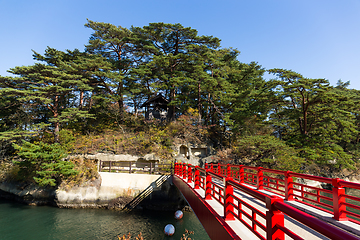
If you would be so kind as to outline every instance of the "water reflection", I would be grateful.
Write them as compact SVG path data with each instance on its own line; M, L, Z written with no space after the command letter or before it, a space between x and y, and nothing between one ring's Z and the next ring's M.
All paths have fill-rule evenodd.
M117 236L121 236L130 232L133 234L133 240L140 231L146 240L153 239L175 239L179 240L186 229L194 231L196 235L191 235L196 239L209 239L205 231L196 217L193 213L184 213L183 220L175 220L173 212L163 212L145 211L126 213L107 210L87 209L60 209L52 207L35 207L16 204L6 201L0 200L0 233L1 239L9 240L14 239L40 240L45 239L118 239ZM163 232L165 225L170 223L177 229L173 237L166 237Z

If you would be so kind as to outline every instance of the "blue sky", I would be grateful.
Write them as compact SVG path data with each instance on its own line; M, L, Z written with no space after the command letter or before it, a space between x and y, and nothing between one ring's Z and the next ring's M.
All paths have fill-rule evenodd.
M125 27L138 26L144 26L151 22L180 23L184 26L197 29L200 35L212 35L221 39L221 47L232 47L238 49L241 53L238 60L247 63L253 61L257 62L266 69L275 68L291 69L309 78L327 78L333 86L340 79L351 83L350 88L360 89L360 75L359 71L360 57L360 0L304 0L300 1L290 0L191 0L176 1L172 0L154 0L150 1L140 0L125 1L121 0L112 1L108 0L97 1L91 0L64 0L58 1L44 0L0 0L0 75L4 76L9 75L6 71L14 66L30 65L34 64L31 49L43 54L47 46L53 47L61 50L78 48L83 51L92 31L84 27L87 18L94 21L107 22Z

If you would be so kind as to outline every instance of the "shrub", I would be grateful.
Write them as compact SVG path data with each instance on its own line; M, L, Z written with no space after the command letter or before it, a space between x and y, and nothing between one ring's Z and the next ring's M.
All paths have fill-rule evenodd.
M303 158L298 157L298 152L293 148L289 146L284 142L277 138L273 136L267 135L254 135L241 138L237 143L237 148L236 146L235 152L243 162L246 158L246 164L252 164L252 165L281 170L290 170L295 172L299 172L304 161Z
M97 166L97 164L94 160L81 157L73 157L75 158L70 158L70 161L75 165L74 170L75 170L79 173L78 174L69 176L64 179L62 179L62 183L60 184L59 189L63 189L67 190L69 188L76 186L86 186L93 181L99 177Z
M24 141L23 142L22 146L14 144L14 148L18 150L17 154L21 160L13 162L20 167L19 174L23 179L21 180L33 179L41 186L55 186L60 183L61 179L78 173L74 168L74 163L64 160L66 154L59 144L49 144L41 142L37 143L32 143Z

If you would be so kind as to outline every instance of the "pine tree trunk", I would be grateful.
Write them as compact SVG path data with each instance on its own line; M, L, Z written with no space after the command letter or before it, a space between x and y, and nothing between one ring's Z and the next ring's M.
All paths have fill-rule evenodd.
M169 109L169 119L170 121L174 121L175 119L175 106L173 105L174 106L170 106ZM175 90L173 85L172 88L170 91L170 102L174 100L175 100Z
M123 123L123 119L124 115L123 117L124 110L123 103L123 99L122 97L118 100L119 110L119 117L118 119L119 123Z
M59 128L60 128L59 124L60 126L59 122L55 122L54 125L54 141L55 143L59 143L59 130L60 132Z
M55 99L53 107L53 111L54 119L56 119L56 122L54 122L54 141L55 143L59 143L59 131L60 125L58 117L59 117L59 104L60 98L59 96L55 96Z
M198 119L200 125L201 122L201 117L202 119L201 112L202 108L201 101L201 82L199 79L198 84L198 112L199 116Z
M82 109L83 107L84 97L84 93L82 90L80 93L80 100L79 105L79 109Z
M206 109L206 112L205 125L209 125L210 121L210 104L209 106L210 100L210 98L211 96L209 92L207 98L208 98L207 102L208 102Z

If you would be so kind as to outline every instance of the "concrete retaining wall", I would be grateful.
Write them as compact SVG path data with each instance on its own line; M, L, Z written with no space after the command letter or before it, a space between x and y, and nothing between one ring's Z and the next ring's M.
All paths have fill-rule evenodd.
M59 207L106 207L110 201L122 197L133 199L133 198L145 189L162 175L133 174L121 173L111 173L101 172L100 175L101 182L100 187L76 187L67 191L63 190L56 190L56 201Z
M100 193L107 195L107 199L112 199L116 198L120 196L127 196L134 197L144 190L161 176L161 175L136 174L118 173L112 173L100 172L101 180Z

